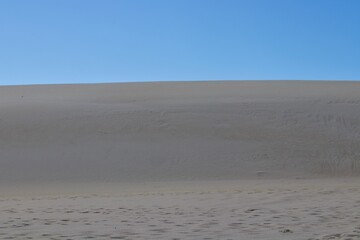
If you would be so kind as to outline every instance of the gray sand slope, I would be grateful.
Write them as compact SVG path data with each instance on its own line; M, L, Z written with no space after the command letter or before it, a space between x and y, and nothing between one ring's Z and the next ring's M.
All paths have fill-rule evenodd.
M0 183L75 182L159 181L170 180L238 179L253 177L292 177L358 175L360 171L360 82L248 81L234 82L219 81L215 82L130 83L79 85L8 86L0 87Z

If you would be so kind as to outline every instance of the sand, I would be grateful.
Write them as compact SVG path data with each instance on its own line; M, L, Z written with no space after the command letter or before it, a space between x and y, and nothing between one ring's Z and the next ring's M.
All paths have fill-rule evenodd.
M128 188L117 185L111 186L97 194L74 193L70 194L35 195L24 197L9 197L0 199L0 239L167 239L300 239L326 240L333 239L360 239L360 179L335 179L281 180L264 181L259 180L200 182L155 183Z
M360 82L275 81L217 81L213 82L176 82L65 85L3 86L0 90L0 239L271 239L360 239L360 132Z

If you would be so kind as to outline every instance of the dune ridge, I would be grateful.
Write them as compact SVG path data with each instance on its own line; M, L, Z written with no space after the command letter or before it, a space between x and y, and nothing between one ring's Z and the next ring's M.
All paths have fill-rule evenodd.
M0 184L17 183L64 182L120 182L227 179L338 176L356 176L360 174L360 82L304 81L216 81L212 82L167 82L63 85L13 86L0 86Z

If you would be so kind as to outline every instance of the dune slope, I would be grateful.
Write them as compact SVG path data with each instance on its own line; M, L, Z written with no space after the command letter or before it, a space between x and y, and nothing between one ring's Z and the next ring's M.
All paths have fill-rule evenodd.
M188 82L132 83L75 85L8 86L0 87L0 183L21 182L98 182L233 179L256 177L293 177L355 175L360 174L360 82L251 81L236 82L218 81L214 82Z

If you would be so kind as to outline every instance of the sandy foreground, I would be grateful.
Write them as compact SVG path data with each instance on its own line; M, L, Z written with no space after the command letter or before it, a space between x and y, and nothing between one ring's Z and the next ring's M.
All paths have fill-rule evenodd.
M262 239L360 239L360 128L360 82L248 81L234 82L219 81L213 82L132 83L108 84L18 86L0 87L0 239Z
M33 193L25 197L13 196L0 198L0 238L7 239L199 239L360 239L360 181L356 178L344 178L342 179L261 180L154 183L131 185L105 185L90 194L90 188L83 188L82 193L74 193L41 195Z

